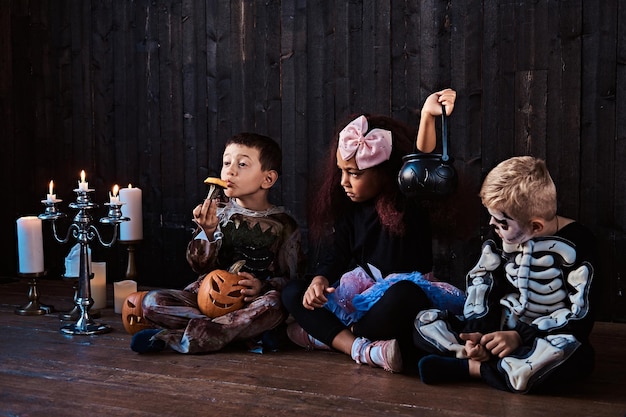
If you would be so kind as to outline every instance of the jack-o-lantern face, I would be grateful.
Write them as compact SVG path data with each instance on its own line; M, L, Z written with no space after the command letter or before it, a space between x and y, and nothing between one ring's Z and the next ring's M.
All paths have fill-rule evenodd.
M148 323L143 316L142 301L148 291L141 291L137 292L134 292L128 295L122 306L122 320L125 330L131 335L148 328L155 328L152 324Z
M198 290L198 304L202 313L211 318L215 318L239 309L244 305L243 295L240 291L245 288L237 283L241 278L235 273L222 270L214 270L205 276Z

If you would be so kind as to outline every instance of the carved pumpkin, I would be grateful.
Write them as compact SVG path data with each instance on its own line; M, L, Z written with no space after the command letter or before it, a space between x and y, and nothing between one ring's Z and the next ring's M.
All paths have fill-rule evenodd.
M244 296L240 291L245 288L237 283L241 279L237 274L243 265L245 261L239 261L232 266L228 271L222 270L216 270L212 271L205 276L199 288L197 299L199 308L203 314L211 318L215 318L239 309L244 305Z
M154 326L148 322L146 320L143 316L142 301L148 291L140 291L138 292L134 292L128 295L122 306L122 320L125 330L131 335L145 329L154 328Z

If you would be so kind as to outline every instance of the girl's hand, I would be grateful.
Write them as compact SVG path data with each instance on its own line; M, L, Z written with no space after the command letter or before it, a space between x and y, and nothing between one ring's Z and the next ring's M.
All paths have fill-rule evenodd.
M509 355L519 347L522 343L521 336L514 330L507 331L501 331L485 334L481 339L480 343L495 356L502 358Z
M329 286L328 280L322 276L315 276L306 291L303 298L303 305L306 309L311 310L323 307L326 302L328 301L326 295L335 291L335 288Z
M255 298L259 296L262 288L262 282L253 275L247 272L239 272L238 275L242 278L238 282L239 285L246 287L240 291L244 296L244 302L252 302Z
M446 109L446 114L450 115L453 111L456 98L456 91L449 88L431 94L426 100L422 109L422 114L426 113L427 114L433 117L440 116L442 113L442 105L445 105Z
M446 105L446 111L447 115L451 114L454 108L454 104L456 99L456 91L448 88L431 94L426 100L421 111L420 122L416 142L416 146L419 151L428 153L432 152L435 148L437 140L435 126L435 117L442 115L442 105Z
M207 200L200 204L193 209L193 221L202 229L210 240L217 228L219 221L217 214L217 200Z
M468 358L477 361L481 362L486 361L490 358L490 353L484 346L480 344L481 339L483 335L480 333L477 332L473 333L462 333L458 335L461 339L466 341L464 348L466 354Z

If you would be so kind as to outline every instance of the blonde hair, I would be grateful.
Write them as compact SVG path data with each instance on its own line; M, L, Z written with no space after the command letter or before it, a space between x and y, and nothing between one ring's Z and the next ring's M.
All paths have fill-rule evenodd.
M557 199L556 188L544 161L530 156L521 156L508 159L500 163L488 173L482 185L479 195L485 208L501 211L524 225L528 224L532 218L542 218L546 220L552 220L556 214L557 206Z

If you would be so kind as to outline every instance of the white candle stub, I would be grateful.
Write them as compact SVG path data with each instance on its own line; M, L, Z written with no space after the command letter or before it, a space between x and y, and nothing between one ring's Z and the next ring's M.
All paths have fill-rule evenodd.
M53 191L53 188L54 184L52 179L49 183L49 191L46 195L46 198L45 202L50 203L55 203L57 202L56 195Z
M85 181L86 175L84 170L82 170L80 174L80 179L78 182L78 190L81 191L88 191L89 189L89 187L88 182Z
M112 190L113 191L109 193L110 204L120 205L120 198L118 192L119 194L119 186L116 184L115 184Z
M137 291L137 283L133 280L124 280L122 281L114 282L114 310L116 314L121 314L123 304L127 297L132 293Z

